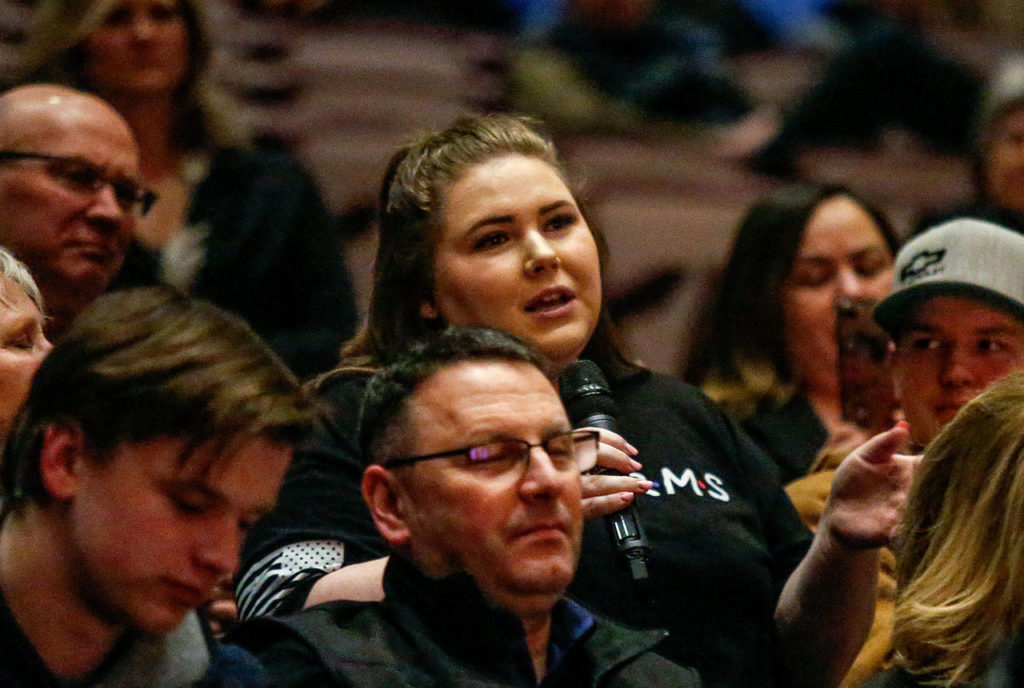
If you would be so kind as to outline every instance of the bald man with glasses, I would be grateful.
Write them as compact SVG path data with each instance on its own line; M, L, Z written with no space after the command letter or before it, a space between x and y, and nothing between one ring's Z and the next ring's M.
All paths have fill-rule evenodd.
M114 109L99 98L68 88L50 85L28 85L0 94L0 242L28 266L41 289L49 317L47 333L52 340L60 337L78 313L109 288L122 265L136 219L147 212L157 197L139 183L139 148L128 125Z
M580 473L595 466L599 434L591 429L574 431L548 374L549 366L535 350L510 335L479 328L451 328L378 373L367 386L360 424L360 442L372 463L365 470L361 490L378 529L393 551L384 574L385 599L381 602L328 602L286 618L256 618L239 627L233 639L258 653L276 687L317 688L327 686L369 687L474 686L478 688L563 687L699 686L695 671L675 665L651 651L666 635L660 630L631 630L595 616L563 596L578 566L582 528Z

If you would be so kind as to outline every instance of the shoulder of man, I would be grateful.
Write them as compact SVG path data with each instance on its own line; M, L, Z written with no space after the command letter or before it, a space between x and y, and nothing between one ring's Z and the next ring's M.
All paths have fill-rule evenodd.
M409 656L412 651L397 624L388 619L386 605L375 602L334 601L321 604L284 617L257 617L244 622L227 636L225 643L242 647L257 656L271 677L280 674L283 668L275 665L278 657L284 657L290 668L316 668L330 676L338 685L380 686L419 685L410 674L417 671Z
M675 688L699 688L701 682L695 669L678 664L657 653L655 649L668 635L666 631L658 629L635 629L603 617L596 617L596 626L586 645L594 660L597 684L606 688L619 688L671 686Z

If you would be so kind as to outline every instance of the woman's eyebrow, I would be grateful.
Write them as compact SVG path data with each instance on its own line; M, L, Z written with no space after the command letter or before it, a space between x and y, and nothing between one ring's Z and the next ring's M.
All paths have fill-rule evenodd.
M543 206L539 209L539 213L542 214L548 213L564 206L570 206L573 204L567 200L560 200Z

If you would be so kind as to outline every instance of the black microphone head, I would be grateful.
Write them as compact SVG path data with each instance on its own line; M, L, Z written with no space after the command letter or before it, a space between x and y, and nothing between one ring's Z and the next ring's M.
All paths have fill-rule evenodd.
M609 386L601 370L594 362L583 359L572 363L564 369L559 378L559 394L574 427L581 427L586 419L596 416L605 416L613 418L616 416L616 406Z

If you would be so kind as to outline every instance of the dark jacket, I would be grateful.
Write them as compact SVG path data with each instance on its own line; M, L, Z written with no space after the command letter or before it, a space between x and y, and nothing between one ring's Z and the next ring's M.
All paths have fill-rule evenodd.
M537 685L521 622L514 616L488 603L468 575L460 574L439 580L428 578L399 556L392 556L385 575L386 601L378 603L330 602L284 618L259 617L240 626L229 638L256 653L270 674L273 686L387 688L406 686L413 688L472 686L476 688L531 687ZM574 688L623 688L636 686L692 688L701 685L695 671L676 665L650 650L664 638L664 632L633 630L593 616L577 604L564 600L553 610L547 674L540 686Z
M342 342L353 334L358 317L335 220L325 207L312 176L290 156L269 150L220 149L213 153L207 174L195 189L188 212L188 224L208 226L204 260L195 278L193 294L243 317L298 375L305 377L334 367ZM114 289L159 283L159 260L138 244L131 245Z

